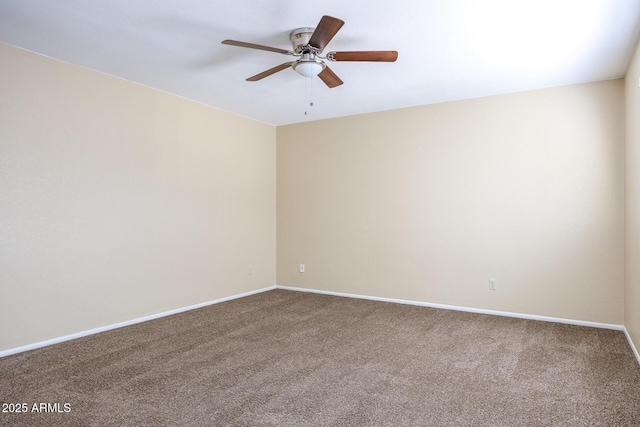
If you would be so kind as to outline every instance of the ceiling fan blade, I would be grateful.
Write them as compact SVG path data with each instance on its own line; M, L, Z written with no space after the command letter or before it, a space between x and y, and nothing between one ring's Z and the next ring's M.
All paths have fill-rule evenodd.
M343 81L327 66L325 66L324 70L317 75L322 79L322 80L329 88L333 88L343 84Z
M325 15L323 16L311 37L308 44L321 50L326 46L344 24L344 21L340 20L340 19Z
M398 56L398 51L345 51L343 52L331 52L326 56L333 61L360 61L383 62L395 62Z
M286 50L278 48L267 46L250 43L240 41L232 40L225 40L221 42L223 44L241 47L268 51L285 54L293 54L293 52Z
M288 62L272 68L256 75L246 79L246 81L257 81L269 76L275 73L283 70L290 67L294 64L295 64L295 61L291 62Z

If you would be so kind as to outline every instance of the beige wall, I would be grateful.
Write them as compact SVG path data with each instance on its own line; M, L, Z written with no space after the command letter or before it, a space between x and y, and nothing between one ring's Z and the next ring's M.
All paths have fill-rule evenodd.
M624 80L614 80L434 105L279 127L277 131L277 284L282 285L599 322L623 324L624 287ZM497 291L488 291L488 278L496 279ZM300 263L307 265L305 274L297 271Z
M625 279L625 325L636 347L640 350L640 195L640 82L640 46L638 46L625 78L626 120L626 140L625 155L626 163L625 167L626 175L625 185L626 197L626 210L625 214L626 222Z
M158 91L0 44L0 301L0 351L85 330L273 285L283 285L618 324L624 323L624 83L617 80L398 110L275 128ZM627 275L625 324L637 343L640 339L640 270L630 262L640 250L639 224L640 190L638 185L640 125L628 118L638 116L638 54L627 77ZM498 290L488 291L487 279L496 278ZM298 264L306 263L307 273L298 273ZM277 199L276 194L276 136L277 140Z
M275 284L275 128L184 99L18 49L0 43L0 299L0 350L11 348L261 288ZM249 265L253 267L253 275L247 275Z

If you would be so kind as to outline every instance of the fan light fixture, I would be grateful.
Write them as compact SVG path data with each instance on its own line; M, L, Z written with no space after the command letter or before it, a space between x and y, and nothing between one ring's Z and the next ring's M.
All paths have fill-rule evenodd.
M324 65L322 61L314 60L304 60L300 61L293 65L294 70L301 75L305 77L315 77L324 69Z
M398 51L358 51L328 52L325 57L321 55L326 46L345 23L341 20L324 14L316 28L304 27L293 30L289 36L293 49L289 50L234 40L223 40L222 44L273 52L296 57L296 59L276 66L246 79L253 82L257 81L289 68L293 68L298 74L309 78L317 76L325 83L328 88L334 88L343 84L342 80L329 68L323 60L332 62L341 61L395 62L398 56Z

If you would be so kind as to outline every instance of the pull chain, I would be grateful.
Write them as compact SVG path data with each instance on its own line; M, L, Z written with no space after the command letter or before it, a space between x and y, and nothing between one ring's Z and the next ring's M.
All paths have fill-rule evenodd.
M310 112L310 108L314 106L313 99L312 89L313 87L313 77L306 77L305 80L305 116L308 116Z

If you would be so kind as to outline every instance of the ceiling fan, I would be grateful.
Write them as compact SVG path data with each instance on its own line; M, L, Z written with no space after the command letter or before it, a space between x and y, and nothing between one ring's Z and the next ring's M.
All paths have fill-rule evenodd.
M284 63L246 79L248 81L257 81L290 67L300 74L306 77L318 76L329 88L334 88L344 83L327 65L323 60L334 61L359 61L382 62L395 62L398 56L398 51L356 51L328 52L325 56L321 56L323 50L343 25L345 21L329 16L324 15L316 28L303 27L293 30L290 34L290 40L293 46L293 50L288 50L256 44L233 40L223 40L222 44L274 52L297 57L297 60Z

